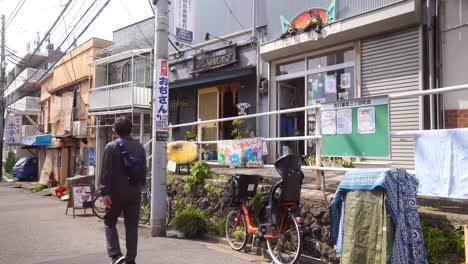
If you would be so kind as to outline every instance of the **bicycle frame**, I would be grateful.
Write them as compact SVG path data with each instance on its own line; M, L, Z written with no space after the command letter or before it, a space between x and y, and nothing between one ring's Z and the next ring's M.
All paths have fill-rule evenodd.
M240 207L237 213L236 222L234 226L235 227L237 227L239 222L241 218L241 213L243 213L245 217L247 224L247 232L249 235L253 235L258 229L258 227L253 226L252 221L250 215L250 213L245 204L245 202L243 202ZM292 202L281 203L282 210L281 219L279 230L278 232L274 226L272 227L276 235L264 235L263 238L270 239L275 239L279 237L282 233L284 228L284 223L290 206L297 206L297 204Z
M250 216L249 210L247 208L245 204L245 202L244 201L241 205L239 210L238 211L236 219L237 219L234 227L237 227L239 219L241 218L241 210L244 215L247 223L247 230L248 234L252 235L253 234L258 230L258 228L253 226L252 223Z

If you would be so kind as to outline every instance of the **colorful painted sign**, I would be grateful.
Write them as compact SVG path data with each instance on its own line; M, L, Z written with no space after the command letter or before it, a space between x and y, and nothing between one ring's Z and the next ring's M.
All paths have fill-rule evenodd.
M226 140L218 142L218 146L217 150L218 154L218 164L221 165L239 167L263 167L263 142L261 138L248 138L250 139L230 140Z
M328 9L318 8L312 8L303 12L299 14L289 21L283 16L280 17L282 28L283 33L290 27L294 27L297 29L304 29L308 25L310 17L320 17L324 24L328 24L334 22L336 19L336 0L333 0L330 5Z
M166 141L168 136L168 108L169 96L169 92L168 65L168 60L158 60L156 77L157 77L159 87L155 88L155 111L154 120L156 128L156 141Z
M9 144L20 144L21 140L22 117L18 115L8 115L6 120L5 129L5 133L6 143Z

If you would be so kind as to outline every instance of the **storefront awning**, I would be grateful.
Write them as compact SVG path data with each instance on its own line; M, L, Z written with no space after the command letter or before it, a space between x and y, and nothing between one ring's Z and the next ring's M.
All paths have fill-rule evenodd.
M185 80L178 81L170 83L169 86L170 89L184 87L201 84L224 80L237 78L255 74L255 67L249 67L235 70L227 72L219 73L219 72L215 74L202 76Z
M21 144L27 146L50 146L51 144L52 138L50 134L46 134L44 135L37 135L33 136L25 137L21 140Z

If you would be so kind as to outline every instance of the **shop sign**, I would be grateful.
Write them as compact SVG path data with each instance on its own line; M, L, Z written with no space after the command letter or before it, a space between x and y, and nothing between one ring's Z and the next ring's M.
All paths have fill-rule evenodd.
M21 138L22 117L19 115L8 115L6 120L5 129L6 143L9 144L20 144Z
M332 23L336 21L337 11L336 4L336 0L332 0L330 4L328 9L318 8L313 8L300 13L290 20L286 19L284 16L280 16L280 19L283 33L287 31L288 27L293 27L297 29L304 29L307 25L311 17L316 17L321 19L324 24L328 24Z
M168 136L168 111L169 93L168 64L168 60L158 60L157 65L157 71L156 76L158 81L157 86L155 90L155 105L154 103L155 110L154 119L156 130L156 141L166 141Z
M197 73L206 71L226 66L237 62L237 49L236 45L232 45L218 49L209 51L194 55L193 60L193 69L192 73Z
M173 0L174 8L174 32L177 40L184 43L191 44L194 38L194 32L193 28L194 24L194 20L193 7L192 0Z
M261 138L247 138L249 139L231 140L225 140L218 142L218 146L217 150L218 156L218 165L241 167L263 167L263 142Z

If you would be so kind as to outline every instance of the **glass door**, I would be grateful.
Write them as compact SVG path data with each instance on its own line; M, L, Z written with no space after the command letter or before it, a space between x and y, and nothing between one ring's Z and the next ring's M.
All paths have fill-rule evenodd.
M304 97L305 86L303 77L299 78L278 82L278 102L279 110L291 109L292 108L303 107L305 102ZM304 132L305 116L304 112L295 112L293 113L283 114L279 116L278 123L279 132L278 133L279 137L290 137L303 136ZM304 141L280 141L278 144L279 150L278 152L280 156L291 154L304 154Z

